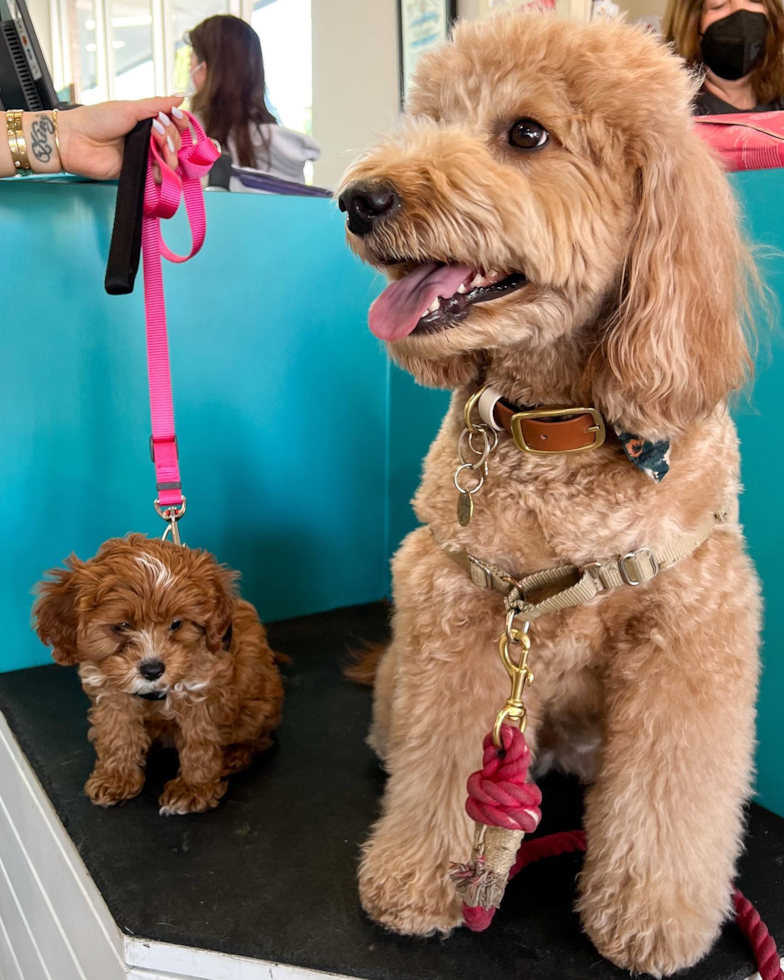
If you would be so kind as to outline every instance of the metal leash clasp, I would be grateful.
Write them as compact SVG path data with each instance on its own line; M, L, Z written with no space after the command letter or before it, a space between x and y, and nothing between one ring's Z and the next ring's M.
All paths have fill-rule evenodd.
M157 498L154 502L155 509L157 513L167 524L162 536L162 540L166 540L170 536L173 543L180 546L182 543L179 531L178 523L186 511L187 504L186 497L183 496L181 504L163 507Z
M514 627L515 610L510 608L506 620L506 627L499 640L499 653L502 662L512 682L510 695L495 721L492 735L495 746L500 749L502 745L500 734L503 723L512 723L525 732L527 716L523 698L526 687L533 683L534 675L528 666L528 659L531 643L528 633L529 625L527 620L520 629ZM513 660L509 650L511 645L519 645L521 651L517 663Z

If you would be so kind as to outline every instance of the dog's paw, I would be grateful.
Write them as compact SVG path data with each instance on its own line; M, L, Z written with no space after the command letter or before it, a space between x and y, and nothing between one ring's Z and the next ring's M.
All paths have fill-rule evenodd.
M248 747L236 745L237 746L231 746L225 750L222 772L224 776L240 772L247 768L251 765L253 758L253 754Z
M84 789L85 793L92 803L104 807L108 807L137 796L141 792L145 779L144 772L137 768L130 771L109 770L97 767L86 782Z
M448 876L447 865L422 864L419 855L406 856L404 850L391 845L371 842L365 852L359 871L359 891L362 907L372 919L389 930L404 935L428 936L434 934L447 934L462 923L462 904Z
M178 777L166 783L159 799L159 812L161 816L181 815L192 813L204 812L217 806L228 787L228 783L221 781L199 785L186 782L182 777Z
M698 962L708 953L718 935L725 910L713 908L701 909L686 902L677 896L677 886L663 899L661 889L656 888L657 896L653 898L652 891L639 884L620 889L610 898L599 890L596 895L584 894L579 906L584 930L602 955L616 965L635 974L644 973L657 978L666 977Z
M231 745L225 749L222 773L224 777L247 769L252 763L255 755L261 753L272 746L273 741L270 735L260 737L253 745L251 749L248 745Z

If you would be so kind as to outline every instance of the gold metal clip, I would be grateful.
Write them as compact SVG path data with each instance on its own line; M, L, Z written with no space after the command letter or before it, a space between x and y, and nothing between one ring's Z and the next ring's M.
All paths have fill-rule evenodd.
M493 727L493 741L498 749L502 746L500 735L501 726L507 722L517 725L521 731L525 730L527 714L523 701L524 690L534 682L534 676L527 664L531 643L528 634L528 622L522 630L513 628L509 624L499 640L499 653L503 664L512 682L511 692L504 707L499 713ZM521 648L520 660L516 663L512 660L509 647L511 643L519 644Z

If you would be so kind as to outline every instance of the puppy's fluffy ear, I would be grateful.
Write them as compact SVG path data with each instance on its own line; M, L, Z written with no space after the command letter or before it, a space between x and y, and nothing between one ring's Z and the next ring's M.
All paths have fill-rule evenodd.
M230 626L236 605L236 585L237 573L223 566L216 566L211 570L210 583L212 605L210 614L206 624L206 641L208 649L213 653L219 653L223 648L224 638Z
M754 269L738 230L737 208L727 180L708 148L677 119L648 136L648 145L633 151L633 162L637 170L639 201L624 266L619 303L591 363L594 400L610 420L647 439L672 436L711 412L746 381L750 365L742 324L746 311L746 274Z
M43 643L53 648L53 657L60 665L71 665L82 659L79 654L77 641L78 617L75 604L78 594L78 576L82 563L73 556L66 561L67 569L51 569L47 574L50 578L40 583L36 590L38 597L33 607L33 613L36 632Z

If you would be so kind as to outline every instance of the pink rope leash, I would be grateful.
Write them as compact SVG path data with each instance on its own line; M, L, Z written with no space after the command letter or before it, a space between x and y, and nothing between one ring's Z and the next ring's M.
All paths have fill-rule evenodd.
M781 967L781 962L775 941L762 921L760 915L749 900L736 888L733 895L733 900L735 911L735 922L748 940L752 948L756 964L762 980L784 980L784 972Z
M466 809L469 816L478 823L531 833L536 829L541 819L541 792L535 784L526 780L530 761L530 751L523 733L518 729L505 724L501 730L501 737L504 748L503 756L497 749L490 734L485 737L483 744L483 767L469 776Z
M206 233L206 216L200 178L207 174L220 154L194 117L186 112L193 130L181 133L183 144L178 154L179 163L176 172L165 163L155 139L151 137L145 187L142 233L148 372L152 428L151 451L155 467L158 502L162 508L182 508L183 500L174 417L162 267L162 256L171 262L182 263L193 257L202 247ZM161 219L169 219L175 214L183 197L192 234L192 249L183 257L172 252L163 240L160 224ZM156 184L153 174L153 162L157 162L162 183Z
M529 833L538 826L539 818L533 819L531 809L540 815L541 793L534 783L527 782L530 753L523 732L504 724L501 731L503 754L496 748L490 734L484 740L483 768L469 776L466 809L470 817L480 824ZM749 941L761 980L784 980L776 943L750 901L737 888L733 895L736 924ZM508 881L529 864L547 857L587 850L584 830L566 831L522 841L508 875ZM472 931L483 931L489 927L497 908L493 906L463 904L464 925ZM459 882L468 876L470 866L462 865L453 869L453 878Z

